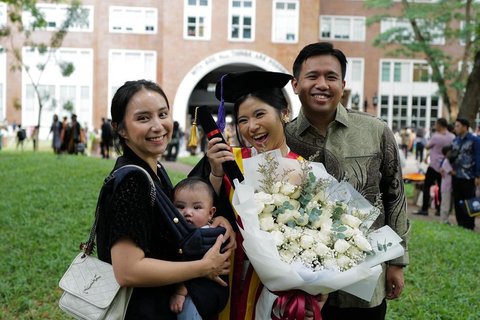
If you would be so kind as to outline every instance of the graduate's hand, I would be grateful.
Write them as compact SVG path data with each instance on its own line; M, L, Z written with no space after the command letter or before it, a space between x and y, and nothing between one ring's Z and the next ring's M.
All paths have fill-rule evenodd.
M404 284L404 280L403 267L394 265L388 265L386 272L386 294L387 292L386 299L394 299L398 298L401 294L403 290Z
M216 216L213 220L211 227L216 227L220 226L226 229L226 231L224 235L224 243L226 243L225 248L224 246L223 250L236 249L236 234L232 227L230 223L225 217L221 216Z
M232 249L227 250L222 253L220 252L221 246L223 242L224 237L223 235L219 235L214 245L207 252L202 259L202 260L206 262L208 267L207 272L205 276L210 279L218 283L223 286L227 286L227 283L220 278L220 275L228 275L230 266L230 256L232 252Z
M233 161L234 159L233 153L230 150L230 146L224 143L221 143L222 139L217 137L208 141L207 153L206 154L210 164L211 168L211 173L215 176L224 176L224 171L222 165L223 162L228 161Z

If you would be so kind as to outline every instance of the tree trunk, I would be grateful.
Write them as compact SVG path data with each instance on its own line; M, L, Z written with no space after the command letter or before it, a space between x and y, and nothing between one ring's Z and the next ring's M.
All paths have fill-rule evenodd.
M461 106L459 110L457 118L465 118L469 120L472 128L476 129L476 125L475 121L477 113L480 108L480 51L478 51L475 56L473 69L469 76L467 83L466 90Z

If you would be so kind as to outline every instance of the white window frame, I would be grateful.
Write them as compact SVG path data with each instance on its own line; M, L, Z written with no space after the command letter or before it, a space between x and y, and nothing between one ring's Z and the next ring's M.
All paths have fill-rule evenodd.
M152 50L137 50L115 49L110 49L108 55L108 101L111 101L116 90L127 81L134 79L144 79L156 82L157 72L157 52ZM133 57L138 55L139 59L135 61L129 61L129 57ZM153 65L147 67L147 63L150 58ZM123 68L118 66L126 66Z
M94 71L93 60L93 50L89 48L72 48L62 47L55 50L54 55L42 73L42 80L38 87L42 90L47 90L53 95L49 101L45 104L42 110L41 124L42 128L49 128L53 114L58 114L60 118L64 116L69 116L70 112L66 111L59 103L62 99L60 99L60 87L65 86L75 86L74 108L73 112L77 113L79 121L82 125L87 124L90 128L93 123L93 102L92 98L93 86L93 75ZM37 125L39 107L37 97L33 89L29 76L22 69L22 106L22 125L29 126ZM33 53L29 47L22 47L22 53L25 63L30 66L31 74L32 78L37 79L39 72L34 66L41 61L45 61L46 57ZM52 61L65 61L72 62L75 68L74 73L67 77L62 76L58 66ZM80 101L79 90L82 86L87 87L90 92L89 99ZM40 131L43 140L49 131L44 129Z
M348 58L346 69L345 81L346 85L346 89L350 89L350 94L349 99L345 107L349 108L353 108L353 98L355 94L358 94L359 100L358 106L358 110L364 111L364 88L365 66L365 62L364 58ZM358 74L354 74L353 65L359 64L360 69ZM355 79L354 75L359 77L359 79Z
M362 16L351 16L329 15L321 15L319 18L319 33L320 39L326 39L336 41L355 41L364 42L366 35L366 17ZM339 29L338 22L341 20L349 20L349 27L348 38L337 38L337 30ZM324 37L323 34L322 29L326 27L330 23L330 37ZM362 25L361 35L358 38L354 36L358 30L357 31L358 26L354 23L359 21Z
M189 40L210 40L211 38L212 9L212 0L188 0L184 0L184 39ZM195 18L195 35L189 35L189 18ZM199 35L199 31L203 26L203 35ZM190 4L188 3L194 1L196 4ZM203 18L203 23L198 22ZM206 5L202 5L205 3L206 1Z
M148 34L157 34L158 30L158 9L153 7L120 6L109 6L109 32L114 33Z
M229 11L228 18L229 16L228 27L228 40L231 41L252 42L255 40L255 36L256 10L256 0L247 0L247 1L251 2L251 7L245 7L244 4L245 0L229 0ZM250 30L251 34L251 38L244 38L243 33L245 29L243 22L245 17L249 17L251 20ZM232 20L234 16L239 16L239 37L237 38L232 37L233 27ZM241 7L233 7L233 1L238 1L242 3Z
M52 31L59 30L61 26L66 19L68 5L62 4L36 3L37 8L44 14L47 24L51 22L51 25L47 25L43 30ZM82 5L81 8L88 11L88 25L86 28L85 26L79 27L73 26L68 29L69 32L93 32L94 28L94 5ZM32 14L28 11L23 11L22 16L23 21L24 25L30 27L33 19Z
M7 8L6 3L2 2L0 4L0 27L2 26L6 26L7 24Z
M272 43L298 43L299 39L299 27L300 5L300 1L296 0L274 0L272 7ZM290 28L284 32L285 34L281 37L277 36L279 27L282 23L285 25L289 25L294 24L293 28ZM287 9L283 9L280 12L277 8L277 4L279 4L282 3L287 6ZM294 12L289 12L288 6L294 4L295 6ZM293 39L288 39L289 32L286 31L292 31Z

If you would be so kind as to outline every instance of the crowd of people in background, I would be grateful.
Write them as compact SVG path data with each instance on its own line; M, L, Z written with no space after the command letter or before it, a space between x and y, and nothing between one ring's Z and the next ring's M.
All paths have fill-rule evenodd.
M459 118L452 124L444 118L439 118L428 135L423 128L403 128L395 133L398 145L405 159L412 153L419 165L419 172L426 174L423 182L421 200L418 204L421 208L413 214L429 216L429 209L434 210L434 215L439 216L442 223L451 224L449 216L453 210L458 225L471 230L475 229L475 219L467 214L465 207L465 201L480 195L480 134L480 126L475 131L471 128L470 123L467 119ZM427 165L426 170L421 169L423 164Z

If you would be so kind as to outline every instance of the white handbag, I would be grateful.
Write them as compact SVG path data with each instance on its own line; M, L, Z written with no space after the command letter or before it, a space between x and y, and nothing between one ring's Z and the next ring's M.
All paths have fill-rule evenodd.
M60 308L72 316L77 319L95 320L102 319L109 319L113 320L124 319L128 304L133 288L121 287L117 282L114 276L113 269L111 265L96 258L82 252L77 255L60 281L59 286L64 292L59 302Z
M59 287L64 291L59 302L59 307L67 313L77 319L88 320L120 320L124 319L133 288L120 287L115 278L112 265L102 261L91 255L95 246L96 230L104 188L102 188L97 202L94 224L91 229L88 241L81 245L82 252L77 255L59 282ZM153 181L144 169L135 165L127 165L118 169L106 179L104 185L112 181L115 176L115 172L123 169L132 167L143 170L150 179L152 204L155 199L155 187Z

